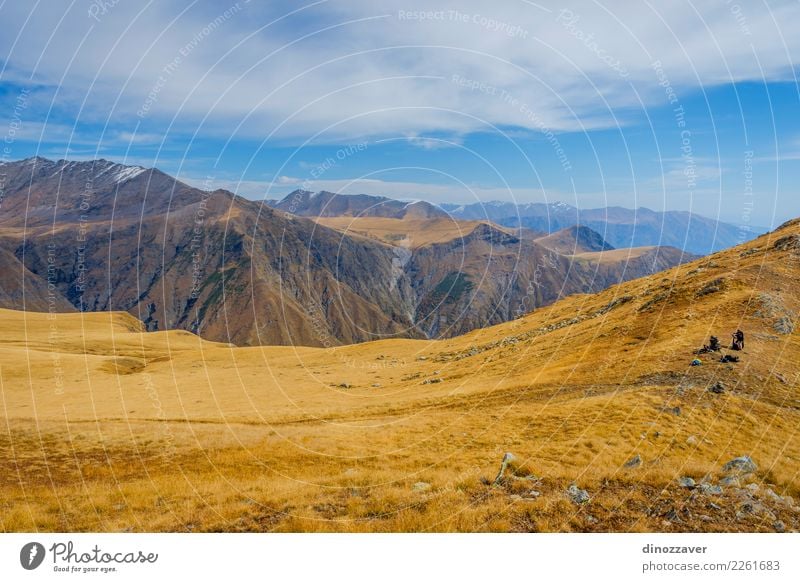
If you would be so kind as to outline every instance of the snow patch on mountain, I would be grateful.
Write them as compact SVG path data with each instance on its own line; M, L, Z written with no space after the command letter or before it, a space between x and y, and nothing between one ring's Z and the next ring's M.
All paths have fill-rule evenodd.
M120 170L114 174L113 179L118 184L134 178L138 176L146 171L146 169L141 167L135 166L130 167L124 167Z
M110 163L94 176L97 178L104 176L109 179L112 183L120 184L134 178L147 171L145 168L138 166L127 166L122 164Z

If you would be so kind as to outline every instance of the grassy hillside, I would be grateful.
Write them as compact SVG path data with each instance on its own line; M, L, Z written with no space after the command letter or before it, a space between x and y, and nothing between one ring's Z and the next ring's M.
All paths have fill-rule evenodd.
M391 245L400 245L412 249L431 244L442 243L468 235L479 225L484 223L476 221L457 221L447 218L410 218L402 219L378 217L342 217L322 217L314 218L315 222L347 234L372 238Z
M794 328L800 306L800 223L795 221L748 244L592 295L574 295L511 322L443 341L389 340L328 349L281 347L238 348L202 340L187 332L142 333L139 322L127 314L77 313L56 316L0 310L0 388L4 423L0 436L0 529L9 531L782 531L800 528L798 508L800 457L799 337ZM746 332L746 347L737 363L719 363L720 354L693 354L714 333L725 343L737 327ZM757 468L723 471L726 462L747 454ZM508 471L494 483L506 452L514 453ZM694 487L681 486L680 478L693 478Z

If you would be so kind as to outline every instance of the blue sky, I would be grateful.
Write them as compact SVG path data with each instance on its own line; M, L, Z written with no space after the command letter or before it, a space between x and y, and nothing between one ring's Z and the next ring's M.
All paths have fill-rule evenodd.
M481 2L350 1L286 2L76 2L2 3L0 12L9 32L0 38L0 131L4 136L3 160L34 156L75 159L100 157L162 169L196 185L224 187L253 198L279 198L297 187L431 200L435 202L562 201L581 207L618 206L692 210L737 224L774 225L800 214L800 92L796 75L800 41L800 6L792 1L742 5L722 0L652 4L613 2L535 3L511 0L497 7Z

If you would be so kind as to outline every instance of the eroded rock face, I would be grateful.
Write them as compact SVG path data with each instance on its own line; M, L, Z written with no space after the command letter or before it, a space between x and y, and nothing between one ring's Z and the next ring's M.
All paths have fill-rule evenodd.
M775 241L773 248L779 251L794 250L800 250L800 235L793 234L782 237Z

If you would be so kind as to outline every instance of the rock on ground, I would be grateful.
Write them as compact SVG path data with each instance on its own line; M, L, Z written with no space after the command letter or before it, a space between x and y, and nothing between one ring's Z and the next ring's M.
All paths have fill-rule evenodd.
M757 466L753 460L748 456L743 456L732 459L723 466L723 472L730 472L734 471L742 473L751 473L757 471Z
M641 466L642 462L642 460L641 456L637 454L637 455L625 462L624 467L627 468L635 468Z
M582 504L586 503L590 500L590 496L586 490L578 488L578 487L574 482L567 488L566 493L570 500L577 504Z

